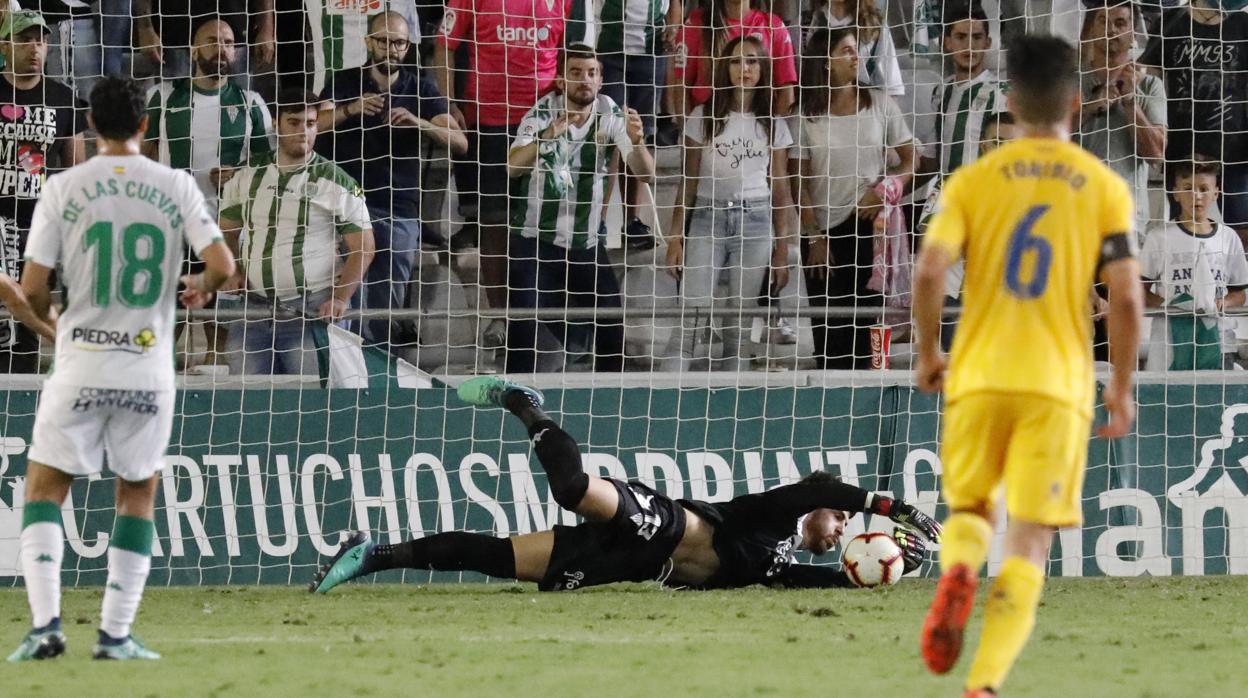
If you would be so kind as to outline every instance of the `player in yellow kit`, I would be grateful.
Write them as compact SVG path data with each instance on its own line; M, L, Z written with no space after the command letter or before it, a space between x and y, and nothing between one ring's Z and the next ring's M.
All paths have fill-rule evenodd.
M946 391L942 450L944 494L951 512L946 521L940 556L942 574L922 635L922 654L932 672L945 673L955 665L992 533L993 509L1004 487L1008 516L1004 562L988 598L981 641L967 680L967 696L994 696L1032 631L1053 532L1081 522L1080 500L1095 396L1089 290L1098 278L1110 288L1109 330L1113 376L1102 395L1111 418L1098 432L1107 439L1126 435L1134 416L1132 385L1143 305L1132 239L1133 203L1127 184L1097 159L1069 141L1069 119L1079 93L1076 51L1060 38L1025 35L1008 50L1009 107L1024 136L956 172L948 182L924 243L916 271L914 313L920 345L915 382L926 392ZM947 372L938 339L946 270L959 258L966 259L964 305Z

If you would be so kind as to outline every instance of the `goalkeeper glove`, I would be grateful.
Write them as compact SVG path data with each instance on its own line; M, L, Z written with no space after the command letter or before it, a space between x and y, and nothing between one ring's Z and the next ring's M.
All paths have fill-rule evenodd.
M909 574L920 566L924 560L927 546L921 538L908 529L899 526L894 529L893 536L903 555L903 574Z
M893 521L915 529L924 535L931 542L938 544L943 527L935 519L911 505L900 500L894 500L887 515Z

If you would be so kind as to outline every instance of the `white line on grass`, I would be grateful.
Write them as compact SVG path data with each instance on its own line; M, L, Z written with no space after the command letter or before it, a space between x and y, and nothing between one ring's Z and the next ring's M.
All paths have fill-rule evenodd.
M420 636L409 639L417 641L488 643L513 643L521 639L531 642L556 642L606 644L661 643L685 643L695 638L684 634L677 636L671 634L626 636L618 634L604 635L579 633L564 635L504 635ZM278 643L333 644L356 644L360 642L381 641L382 637L374 638L363 636L361 641L351 638L336 639L300 636L229 636L202 638L153 638L154 642L160 644L183 644L200 645ZM731 639L739 636L726 633L696 633L696 639Z

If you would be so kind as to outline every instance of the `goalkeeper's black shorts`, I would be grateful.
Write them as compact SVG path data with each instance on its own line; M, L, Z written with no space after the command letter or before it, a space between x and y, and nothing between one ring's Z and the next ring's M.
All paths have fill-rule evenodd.
M547 573L538 588L543 591L558 591L619 582L661 580L671 571L670 559L684 532L686 522L684 509L676 502L639 482L624 482L608 478L619 494L619 505L615 515L610 521L585 523L575 527L554 525L554 542Z

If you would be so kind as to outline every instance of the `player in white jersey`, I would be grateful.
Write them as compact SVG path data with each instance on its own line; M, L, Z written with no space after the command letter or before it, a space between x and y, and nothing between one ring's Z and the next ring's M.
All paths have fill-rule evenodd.
M91 124L99 135L97 156L48 180L34 214L20 290L13 306L45 336L55 332L55 371L46 380L36 417L27 468L20 558L33 617L33 627L9 661L52 658L64 652L66 641L60 626L60 567L64 544L60 510L74 476L99 474L106 452L110 470L117 475L116 516L108 553L108 572L95 659L159 659L129 634L150 568L155 493L172 426L174 402L173 316L185 241L207 265L203 273L181 277L183 301L190 308L202 307L234 271L234 260L193 178L143 157L139 152L147 124L143 89L133 80L109 77L98 81L91 94ZM56 268L67 289L66 306L59 318L52 317L49 278ZM14 296L12 285L0 283L0 294Z

